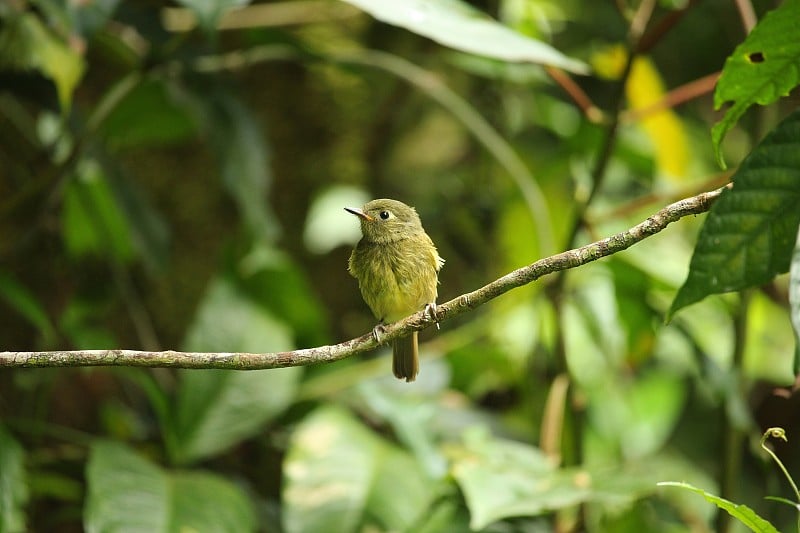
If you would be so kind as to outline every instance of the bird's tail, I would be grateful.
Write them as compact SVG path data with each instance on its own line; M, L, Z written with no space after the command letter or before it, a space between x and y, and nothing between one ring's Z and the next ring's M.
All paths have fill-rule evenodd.
M416 331L409 336L404 338L398 339L393 342L393 374L399 379L404 379L408 382L414 381L419 371L418 346L418 335Z

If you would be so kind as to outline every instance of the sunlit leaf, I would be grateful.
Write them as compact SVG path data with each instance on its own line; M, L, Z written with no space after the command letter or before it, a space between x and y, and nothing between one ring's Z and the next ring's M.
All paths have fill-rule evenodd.
M735 504L725 499L709 493L702 489L698 488L686 483L672 482L661 482L658 486L671 486L680 488L694 492L703 496L706 500L729 513L752 531L758 533L776 533L779 531L767 521L759 516L751 509L745 505Z
M515 516L534 516L586 502L596 502L614 506L625 505L654 491L659 473L663 468L661 464L633 465L627 467L611 466L607 468L556 468L555 464L539 450L530 445L494 437L483 431L475 430L466 434L464 445L450 447L452 462L451 472L464 494L471 515L470 528L479 530L496 521Z
M725 191L712 207L698 238L687 279L673 301L669 314L672 315L683 307L698 301L709 295L739 290L769 282L775 275L788 271L800 219L800 110L789 116L758 145L742 164L733 178L734 188Z
M171 455L176 462L185 463L215 454L257 433L267 421L281 413L293 399L302 370L297 367L282 369L248 371L244 372L218 370L193 370L180 372L181 380L176 404L173 424L166 428ZM263 309L250 302L227 281L219 280L212 284L188 333L185 349L192 351L234 351L267 352L292 349L293 345L287 328Z
M54 82L62 112L70 108L73 91L82 77L85 69L84 61L80 54L46 27L40 19L31 10L21 14L5 18L0 33L0 69L23 71L36 70Z
M355 218L343 211L343 207L359 207L369 201L370 197L363 189L344 185L337 185L328 188L317 195L308 211L303 237L304 242L308 250L316 254L325 254L342 245L354 245L359 239L361 234L358 222Z
M345 411L334 407L326 407L318 410L304 420L294 432L284 464L283 513L284 527L288 533L312 531L331 531L346 532L359 531L365 523L376 523L380 530L405 531L426 511L432 494L429 484L409 455L383 441Z
M728 102L733 103L724 116L712 129L712 138L719 165L725 166L721 153L720 146L723 138L752 104L767 105L788 94L800 81L800 41L797 37L797 22L800 18L800 0L785 0L779 7L765 15L746 38L727 59L714 95L714 106L718 109Z
M217 475L203 472L168 472L120 443L101 441L92 446L86 472L88 487L83 523L88 532L145 531L155 533L163 532L194 531L245 532L255 530L255 517L249 500L239 488Z
M28 499L28 482L24 462L24 452L20 444L0 425L0 533L14 533L26 531L24 507Z
M402 27L452 48L466 52L508 61L525 61L555 66L577 73L586 73L588 69L584 63L566 56L546 43L525 36L498 22L482 12L459 0L344 0L368 13L377 19L390 24Z
M798 231L798 235L792 256L790 272L789 290L790 312L795 338L795 352L793 369L796 376L800 373L800 231Z

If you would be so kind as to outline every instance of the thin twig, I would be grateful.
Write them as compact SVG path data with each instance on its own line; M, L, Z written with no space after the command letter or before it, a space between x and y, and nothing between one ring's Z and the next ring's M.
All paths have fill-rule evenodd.
M204 353L171 351L153 352L130 350L95 350L28 352L0 351L0 367L57 367L112 366L165 367L204 369L209 368L247 370L288 367L335 361L374 349L379 345L370 333L342 343L292 351L269 353ZM706 212L723 191L725 187L714 191L705 192L669 205L636 226L605 239L542 259L512 272L476 290L437 306L435 321L443 322L468 312L515 288L526 285L547 274L578 267L621 251L665 229L669 224L687 216ZM420 312L385 327L381 340L384 344L430 326L435 322L426 313Z
M561 87L582 111L585 117L592 123L599 124L604 121L604 113L591 99L579 85L573 80L571 76L561 69L550 66L546 66L545 71L550 77L554 81Z
M713 91L721 72L716 72L680 86L670 91L660 100L648 106L638 109L629 110L622 113L621 118L622 122L634 122L660 111L673 108L683 103Z

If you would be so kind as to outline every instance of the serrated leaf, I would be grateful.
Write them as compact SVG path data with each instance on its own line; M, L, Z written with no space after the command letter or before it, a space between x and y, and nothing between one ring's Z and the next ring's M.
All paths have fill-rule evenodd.
M216 475L204 472L166 471L122 444L108 441L98 441L92 446L86 470L88 488L83 523L88 532L122 532L175 533L185 531L205 531L234 532L255 530L255 518L252 507L246 495L232 483Z
M432 495L430 484L410 455L380 439L346 411L336 407L323 407L311 414L300 424L293 435L284 464L284 485L282 493L284 526L287 533L314 531L328 531L347 532L360 531L365 522L377 522L381 531L406 531L426 510Z
M28 499L28 484L24 464L24 452L20 444L0 425L0 533L14 533L26 531L24 507Z
M702 489L698 488L686 483L672 482L660 482L658 486L673 486L694 492L703 496L706 500L729 513L752 531L758 533L778 533L778 530L770 523L758 515L751 509L745 505L736 504L725 499L709 493Z
M752 104L767 105L788 94L800 81L800 39L797 32L797 23L800 18L800 0L786 0L776 9L766 14L747 37L727 59L715 91L714 102L716 110L727 102L734 102L723 118L712 128L712 140L718 162L724 169L725 164L721 154L720 146L723 138Z
M257 433L266 422L281 413L293 399L302 370L297 367L281 369L245 371L209 370L187 370L180 373L181 380L176 403L173 423L165 429L171 456L177 463L186 463L215 454ZM189 351L237 351L264 352L290 350L293 346L288 329L263 309L250 302L227 281L218 280L212 284L188 333L186 346Z
M800 110L788 117L760 143L744 161L732 179L734 184L733 188L725 191L713 205L699 235L686 280L673 301L669 315L712 294L735 291L766 283L776 275L788 271L800 219Z
M449 47L461 51L507 61L520 62L524 61L555 66L576 73L586 73L589 69L583 62L568 57L546 43L527 37L500 23L482 12L459 0L344 0L368 13L377 19L392 25L399 26Z

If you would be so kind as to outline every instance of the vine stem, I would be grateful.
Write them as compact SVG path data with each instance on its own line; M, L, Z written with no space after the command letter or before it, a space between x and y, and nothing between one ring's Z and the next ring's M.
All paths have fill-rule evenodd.
M637 243L662 231L670 224L684 217L706 212L727 186L716 190L702 193L668 205L642 222L626 230L601 240L542 259L513 271L472 292L466 293L438 306L433 319L424 312L420 312L385 327L380 343L386 343L471 311L511 290L528 284L547 274L571 269L623 251ZM291 351L268 353L210 353L167 351L108 350L42 351L27 352L17 351L0 352L0 367L52 367L125 366L252 370L305 365L335 361L374 349L380 344L369 333L342 343Z

